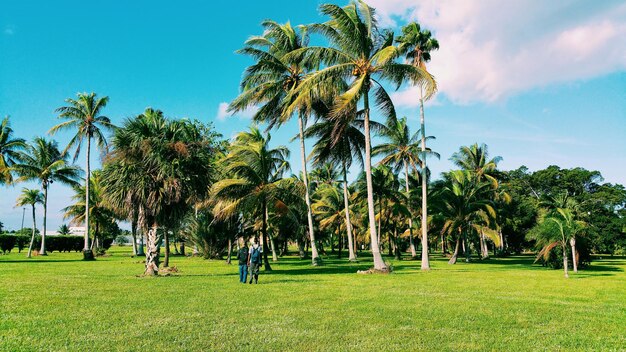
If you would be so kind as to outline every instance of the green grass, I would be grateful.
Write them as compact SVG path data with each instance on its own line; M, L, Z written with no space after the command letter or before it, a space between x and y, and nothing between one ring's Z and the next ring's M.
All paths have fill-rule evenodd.
M561 272L532 265L532 257L516 257L450 266L438 255L433 256L433 271L421 272L416 261L392 261L395 271L388 275L357 275L355 270L368 268L368 260L355 264L327 258L324 266L314 267L293 257L280 259L271 274L261 272L260 285L238 284L237 266L198 258L173 257L172 264L181 270L176 276L153 278L136 277L144 271L140 258L131 258L127 248L113 247L110 256L91 262L80 261L81 253L63 254L57 253L28 260L18 253L0 256L0 351L25 350L228 350L317 351L374 350L394 351L421 350L494 350L498 351L541 350L626 350L626 259L622 257L596 259L590 268L566 280Z

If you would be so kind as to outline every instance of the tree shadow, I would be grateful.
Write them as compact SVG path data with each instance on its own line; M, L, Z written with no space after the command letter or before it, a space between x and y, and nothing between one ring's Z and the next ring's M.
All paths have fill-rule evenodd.
M26 259L26 258L22 260L0 260L0 263L22 263L26 264L31 263L55 263L76 262L80 262L84 260L80 259Z

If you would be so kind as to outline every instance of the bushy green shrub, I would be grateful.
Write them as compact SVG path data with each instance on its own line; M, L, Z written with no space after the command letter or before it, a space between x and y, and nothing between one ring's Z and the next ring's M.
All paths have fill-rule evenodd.
M0 249L5 254L9 252L14 248L17 241L17 236L12 234L0 234Z

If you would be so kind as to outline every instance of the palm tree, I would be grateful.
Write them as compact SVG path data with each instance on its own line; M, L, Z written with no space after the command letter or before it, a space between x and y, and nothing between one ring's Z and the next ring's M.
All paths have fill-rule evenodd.
M289 156L289 150L285 147L270 148L269 143L271 139L270 133L263 135L257 127L251 127L249 131L239 133L231 147L230 151L223 161L225 173L230 176L215 183L212 190L216 203L214 212L217 218L226 218L238 213L251 214L261 221L261 231L263 239L263 251L265 270L271 270L267 255L269 249L268 242L267 220L270 206L280 201L279 196L281 192L279 184L283 181L282 174L290 168L287 160Z
M21 151L26 149L27 144L22 138L12 138L13 131L10 126L9 118L7 115L0 124L0 184L11 184L13 181L12 169L10 168L21 159Z
M71 234L70 228L65 224L62 224L57 231L59 234L60 235L66 236Z
M312 96L321 91L334 91L339 80L350 79L350 84L347 90L339 93L332 110L331 116L335 118L346 118L346 111L352 111L359 101L363 101L364 113L365 156L365 169L367 186L369 227L375 270L386 270L386 266L380 253L375 223L373 192L371 178L370 100L370 93L373 89L376 104L384 116L395 117L395 110L389 95L381 84L382 80L389 80L399 87L406 79L427 86L427 97L434 93L436 85L432 77L420 67L393 62L399 55L398 49L393 46L393 34L389 32L379 34L374 15L374 10L361 0L355 0L344 8L331 4L323 4L320 8L321 13L331 18L325 23L309 25L310 30L324 35L330 43L331 47L309 47L296 50L289 54L290 58L307 58L313 65L326 67L309 75L294 92L295 99L285 111L286 115L300 107L309 103Z
M288 54L307 46L308 36L304 27L299 27L299 32L289 24L281 24L268 20L261 23L265 29L263 36L253 37L246 41L245 46L239 53L251 56L258 61L247 69L241 82L242 92L229 106L229 111L234 112L241 111L251 106L261 106L253 118L257 122L267 122L270 128L281 125L291 118L293 114L283 114L285 106L292 103L294 93L304 78L308 68L301 58L288 58ZM304 139L304 128L307 118L307 109L300 107L298 113L298 121L303 180L305 187L305 199L307 207L308 225L312 254L312 265L318 265L320 260L316 244L313 223Z
M31 205L32 209L32 215L33 221L32 234L27 256L29 258L31 258L31 255L35 237L36 229L36 219L35 208L36 204L42 204L44 200L44 197L40 190L34 189L23 188L21 194L17 200L16 207Z
M455 249L449 263L455 265L459 251L460 241L464 239L466 261L469 261L469 248L468 235L473 231L488 236L498 245L500 236L491 227L491 220L496 216L490 194L492 186L487 182L479 182L469 171L457 170L444 174L445 187L439 192L441 212L445 219L441 232L453 238L456 242Z
M479 145L476 143L470 146L461 146L458 152L454 153L450 160L456 165L462 169L471 172L474 177L481 181L484 179L488 180L493 186L494 188L498 188L498 181L494 172L496 171L498 163L503 159L499 156L489 159L488 145L484 144Z
M114 212L104 204L103 193L101 181L102 178L100 170L95 170L92 174L90 181L89 207L90 225L94 225L93 240L89 249L90 251L97 242L100 228L104 228L107 224L111 224L115 221ZM73 187L75 194L71 197L75 203L63 209L64 213L64 219L71 219L71 223L78 224L86 222L86 210L85 197L87 191L85 185L77 185ZM99 246L95 245L96 249Z
M539 238L537 238L537 244L542 247L537 256L537 260L542 257L547 260L553 248L561 247L563 259L564 276L569 279L568 268L568 257L567 248L569 240L575 237L577 233L581 231L586 226L584 222L575 220L574 212L569 209L557 208L553 213L549 215L539 227Z
M76 130L76 134L72 138L63 152L65 154L70 149L75 148L75 152L73 161L75 162L80 153L83 141L86 139L87 146L86 150L85 207L85 214L84 218L85 224L84 247L83 254L85 260L93 259L93 254L89 248L90 223L89 219L90 177L90 156L91 140L93 138L100 149L106 149L107 142L102 130L112 130L114 127L111 123L109 118L100 114L108 102L109 98L105 97L97 98L95 93L91 93L79 93L76 99L66 98L67 107L66 105L55 110L59 113L59 118L66 120L50 129L49 133L54 135L57 131L70 129Z
M496 174L498 164L502 159L499 155L489 160L489 154L487 145L483 144L479 145L476 143L470 146L462 146L457 153L454 153L451 159L457 166L469 172L480 182L486 180L491 183L493 190L491 193L491 199L495 201L498 199L506 200L509 196L503 191L498 192L499 184ZM485 238L481 233L480 240L481 254L483 258L487 258L489 255Z
M388 142L377 146L372 151L373 155L384 155L380 163L384 165L391 165L396 173L403 169L405 178L405 190L407 199L410 199L409 176L411 170L416 170L424 165L420 157L423 153L419 152L419 131L411 136L407 121L405 117L395 121L389 121L387 125L382 132L382 136L386 138ZM415 247L413 239L413 227L412 216L409 216L409 221L408 228L410 236L410 247L412 258L416 257ZM426 152L439 157L438 153L433 153L429 148ZM408 209L411 214L410 204ZM426 178L421 179L426 181Z
M421 30L419 23L413 22L402 28L403 34L395 39L399 44L399 51L406 55L407 60L414 66L422 69L426 71L425 63L431 60L430 52L439 49L439 42L434 38L429 30ZM426 158L427 154L424 109L424 97L423 86L420 84L420 121L421 141L421 149L422 155L420 164L422 175L422 206L421 226L422 230L422 270L428 270L430 267L428 255L427 222L427 195L428 179L426 173Z
M344 233L348 236L348 241L350 260L352 261L356 260L353 249L352 238L351 223L345 221L344 217L350 218L346 213L350 214L350 209L346 209L343 195L336 185L324 184L316 190L316 200L313 204L313 209L320 220L320 229L327 230L337 235L340 244L338 257L341 258L342 245Z
M36 137L32 145L28 146L27 151L22 157L22 162L13 166L19 176L19 181L25 181L36 180L41 183L44 195L43 207L44 205L43 230L41 234L41 244L40 255L46 255L45 246L47 211L48 190L52 183L57 181L70 186L76 185L82 170L77 166L68 164L66 155L61 154L56 141L49 141L40 137Z
M365 147L365 138L361 130L363 128L364 120L358 118L356 111L348 113L354 118L336 119L327 118L330 112L329 104L324 104L320 102L317 106L317 113L321 115L321 119L307 129L305 137L317 137L317 141L314 145L312 155L314 155L314 163L318 165L323 165L329 163L341 166L344 204L345 220L348 235L349 261L356 261L356 252L353 241L353 231L351 217L349 209L349 196L347 176L348 169L350 168L354 159L358 161L360 165L363 165L363 159L362 152ZM371 124L377 129L383 128L377 123L371 120Z
M212 150L196 124L186 120L168 120L161 111L148 108L144 113L133 119L128 119L121 128L116 129L112 142L113 150L108 156L104 166L102 184L107 204L112 204L116 207L127 207L132 203L137 204L138 224L147 235L146 266L145 275L157 275L159 270L159 227L172 225L180 221L191 210L192 198L197 197L203 198L208 192L213 176ZM166 244L165 252L166 258L169 250Z

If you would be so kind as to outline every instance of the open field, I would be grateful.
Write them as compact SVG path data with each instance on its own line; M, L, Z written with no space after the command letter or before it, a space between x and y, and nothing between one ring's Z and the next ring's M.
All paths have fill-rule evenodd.
M0 351L27 350L267 350L330 351L357 350L508 350L626 350L626 257L596 258L590 268L567 280L561 271L545 269L531 263L532 257L516 257L450 266L438 255L433 256L433 271L419 272L419 262L407 261L393 262L395 272L388 275L356 275L356 270L371 266L366 259L355 265L329 258L321 268L295 258L281 258L270 275L261 271L260 285L238 284L237 266L198 258L173 257L172 262L181 272L171 277L139 278L144 269L140 258L131 258L127 248L112 247L110 256L94 262L81 262L81 253L57 254L27 260L17 253L0 256Z

